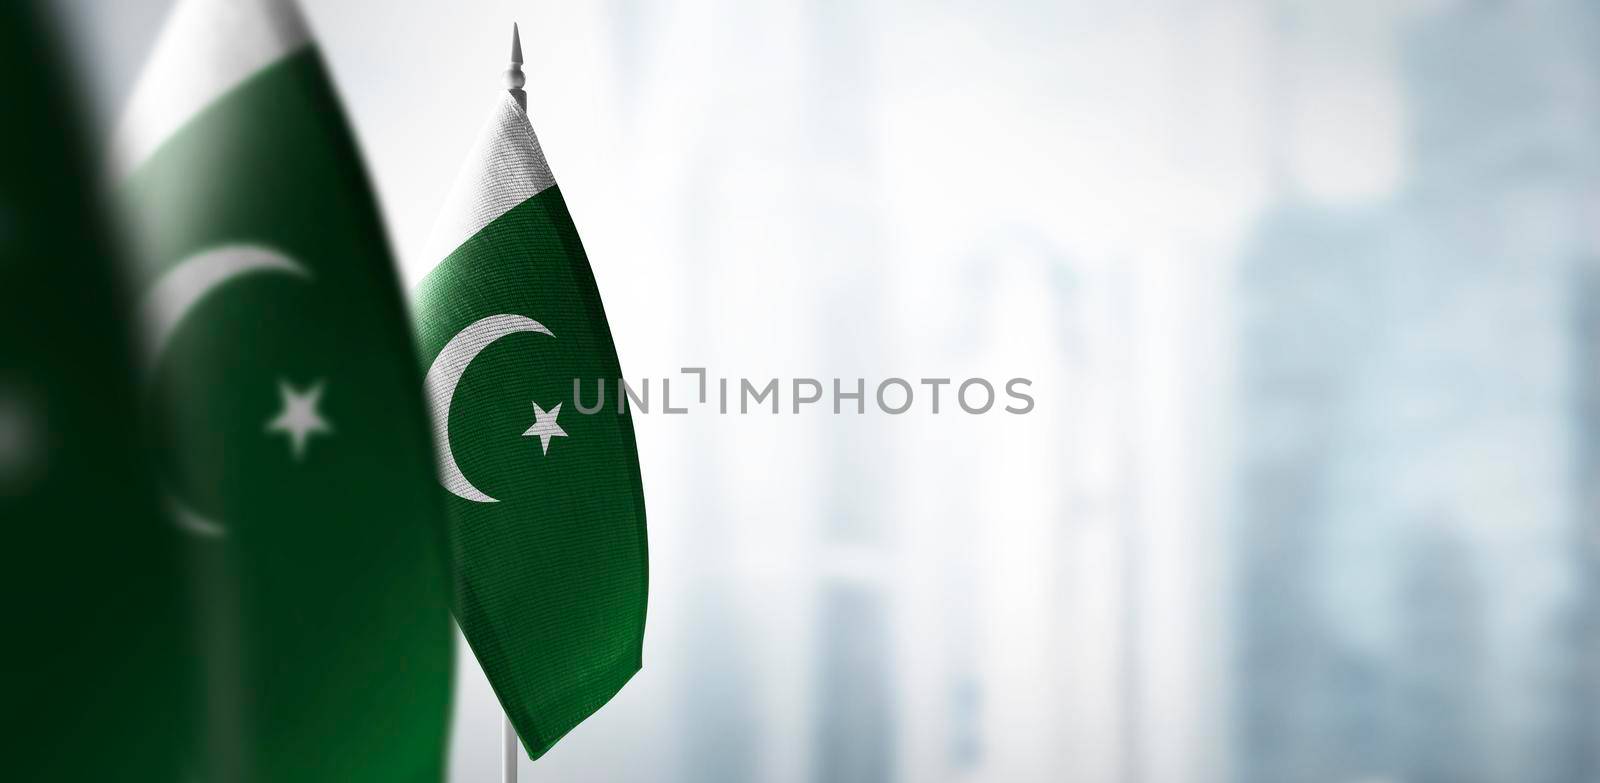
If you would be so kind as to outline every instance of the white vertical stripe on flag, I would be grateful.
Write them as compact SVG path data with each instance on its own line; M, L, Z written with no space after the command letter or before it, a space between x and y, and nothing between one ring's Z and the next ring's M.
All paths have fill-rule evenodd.
M310 33L293 0L181 0L169 16L130 99L129 106L114 137L112 155L117 174L125 176L142 164L173 134L207 106L262 69L310 43Z
M430 269L490 223L523 202L554 185L555 181L537 138L525 113L509 93L503 90L475 145L469 154L436 222L428 248Z

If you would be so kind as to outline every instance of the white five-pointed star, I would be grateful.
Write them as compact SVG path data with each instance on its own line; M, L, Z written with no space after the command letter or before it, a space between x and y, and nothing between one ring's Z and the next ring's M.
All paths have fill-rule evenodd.
M567 433L556 423L562 404L558 403L554 408L547 412L534 401L535 423L522 435L526 437L536 435L541 439L542 453L547 455L550 442L553 437L566 437Z
M319 380L305 392L298 392L284 380L279 380L279 389L285 409L279 416L266 425L266 432L282 432L289 436L292 454L297 461L303 459L307 443L311 434L316 433L328 434L332 432L332 427L316 410L325 385Z

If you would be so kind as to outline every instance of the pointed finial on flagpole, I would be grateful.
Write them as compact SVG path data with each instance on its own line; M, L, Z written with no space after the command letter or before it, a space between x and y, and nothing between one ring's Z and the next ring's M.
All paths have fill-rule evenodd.
M507 89L525 113L527 109L527 98L526 93L523 89L526 80L522 70L523 58L518 27L514 22L513 33L512 50L509 67L505 73L505 80Z

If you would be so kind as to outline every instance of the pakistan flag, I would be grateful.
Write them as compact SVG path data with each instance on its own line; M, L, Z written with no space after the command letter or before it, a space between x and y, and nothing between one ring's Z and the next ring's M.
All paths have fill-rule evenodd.
M0 549L0 587L7 599L0 669L7 715L5 779L15 781L104 781L171 783L182 779L186 734L192 721L190 636L180 534L165 519L136 434L136 344L95 159L91 157L75 99L44 23L42 0L0 2L0 99L8 144L0 153L0 515L7 539Z
M597 286L575 228L527 117L519 45L514 44L508 92L500 94L434 232L438 264L419 284L414 309L424 358L444 498L450 511L457 622L528 752L535 759L616 694L640 667L648 583L644 501L632 423L627 411L609 407L587 414L576 409L574 378L593 389L596 380L622 377Z
M202 679L204 731L196 749L194 779L222 781L438 781L443 776L453 652L442 516L411 331L373 197L323 64L292 4L270 0L183 0L172 14L131 102L117 150L131 172L123 185L144 265L137 269L138 307L147 337L142 385L147 404L142 418L162 447L156 467L166 504L191 542L194 586L200 596L201 656L190 664Z

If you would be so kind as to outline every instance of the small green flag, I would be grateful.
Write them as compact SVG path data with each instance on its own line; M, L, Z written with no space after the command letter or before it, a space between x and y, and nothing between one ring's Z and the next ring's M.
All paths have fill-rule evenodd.
M597 413L581 413L573 396L575 378L592 388L603 378L612 389L621 372L596 283L570 216L521 103L520 47L514 44L511 92L501 96L447 203L434 237L442 259L417 287L414 310L423 351L444 495L450 513L457 621L529 754L536 759L618 692L641 665L648 582L644 500L631 418L626 411L609 405Z
M288 0L185 0L174 11L131 102L119 149L132 171L125 189L145 265L136 273L147 344L145 387L153 403L145 416L166 448L157 466L168 502L198 550L193 566L204 600L206 727L199 779L259 781L439 781L445 767L452 661L447 556L414 344L373 197L325 69L299 14Z
M20 781L180 781L193 701L189 686L194 659L179 533L164 517L137 438L136 337L97 175L101 168L88 154L78 112L32 0L0 3L0 105L6 118L0 160L0 516L7 538L0 557L0 583L7 597L5 650L0 655L7 715L6 779Z

